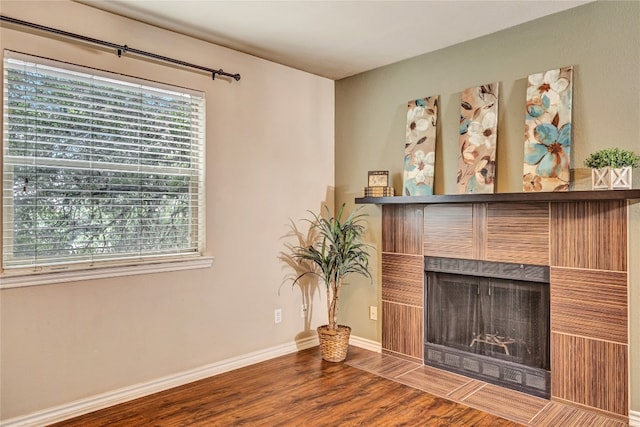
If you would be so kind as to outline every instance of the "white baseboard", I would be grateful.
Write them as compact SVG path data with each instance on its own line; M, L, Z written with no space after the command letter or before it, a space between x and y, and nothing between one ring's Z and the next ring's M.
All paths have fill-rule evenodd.
M382 351L381 347L381 343L363 338L355 336L350 336L349 344L358 347L375 352L380 353Z
M236 369L316 346L318 345L318 339L316 335L294 342L277 346L221 361L185 372L130 386L82 399L26 415L5 420L0 422L1 427L37 427L44 426L128 401L192 382ZM381 352L381 343L351 335L349 344L375 352Z
M629 416L629 426L632 427L640 427L640 411L630 411Z
M299 341L277 346L221 361L185 372L168 376L147 382L126 387L75 401L29 414L1 421L0 426L5 427L37 427L44 426L128 401L192 382L243 367L318 345L318 339L316 335Z

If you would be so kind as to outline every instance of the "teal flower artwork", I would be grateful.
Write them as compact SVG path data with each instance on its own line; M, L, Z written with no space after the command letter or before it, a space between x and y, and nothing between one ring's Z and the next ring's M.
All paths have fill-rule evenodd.
M564 170L569 167L570 159L571 137L571 123L566 123L560 130L552 124L542 123L535 128L534 133L535 139L539 142L528 145L525 151L525 162L530 165L535 165L536 174L545 178L550 177L555 178L559 177Z
M437 95L424 98L408 101L405 141L404 170L403 177L403 196L411 196L433 195L436 133L438 101Z
M554 69L543 73L539 73L529 76L529 85L527 91L527 120L535 120L550 110L552 106L565 109L567 108L566 101L571 101L570 94L567 90L569 88L571 80L561 74L562 69ZM564 101L566 105L560 105Z
M528 79L527 97L525 111L525 132L523 174L523 190L527 192L550 191L567 191L570 187L570 169L572 165L571 147L572 143L572 93L573 67L564 67L530 75Z
M456 181L458 193L494 193L495 163L497 147L499 82L494 82L466 89L461 94L461 99L458 156L458 168Z

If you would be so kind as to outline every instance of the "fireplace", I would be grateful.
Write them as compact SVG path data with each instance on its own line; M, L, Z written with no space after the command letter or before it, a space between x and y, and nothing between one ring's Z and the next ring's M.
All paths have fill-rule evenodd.
M435 257L425 257L425 325L424 364L448 370L474 378L538 396L548 398L550 394L549 293L549 267L544 266Z
M640 189L633 190L524 193L469 194L362 199L356 203L378 203L382 205L381 264L381 344L383 353L415 362L438 366L447 370L460 369L453 365L480 367L480 362L462 359L455 348L450 350L449 356L438 348L438 344L425 345L426 283L425 256L467 260L472 270L482 271L485 260L509 264L487 265L489 270L521 271L518 276L507 280L541 283L533 272L549 270L550 328L550 399L606 413L628 423L629 405L629 264L630 206L638 207ZM548 376L529 372L527 366L514 363L507 378L524 378L524 384L538 393L549 388ZM476 376L472 369L460 372L468 377ZM462 274L456 267L443 273ZM427 271L439 272L427 262ZM482 277L498 278L484 271Z

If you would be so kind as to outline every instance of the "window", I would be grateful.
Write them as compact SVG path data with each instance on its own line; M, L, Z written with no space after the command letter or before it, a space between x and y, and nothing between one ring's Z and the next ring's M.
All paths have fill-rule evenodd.
M147 261L171 260L202 253L204 242L204 133L205 99L201 93L6 51L4 62L4 91L2 264L5 271L44 271L101 265L136 264Z

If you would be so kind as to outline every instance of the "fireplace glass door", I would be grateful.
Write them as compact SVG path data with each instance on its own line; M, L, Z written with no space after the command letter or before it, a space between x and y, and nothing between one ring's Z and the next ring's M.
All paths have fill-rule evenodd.
M425 362L429 365L429 357L453 370L476 373L480 378L499 383L506 382L507 387L514 384L526 387L527 372L531 373L531 381L537 382L536 370L540 370L545 377L549 370L549 283L541 283L436 272L427 272L425 339ZM532 368L528 370L512 369L515 365ZM491 373L492 366L497 366L495 375ZM441 355L438 350L443 348L447 349ZM548 383L540 386L548 390Z

